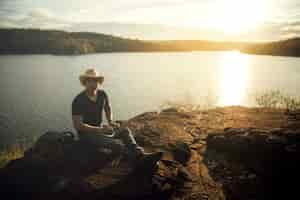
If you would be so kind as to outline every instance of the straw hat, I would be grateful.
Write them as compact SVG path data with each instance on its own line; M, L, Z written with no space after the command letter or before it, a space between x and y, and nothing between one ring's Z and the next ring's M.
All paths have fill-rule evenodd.
M97 80L99 84L102 84L104 80L104 77L97 74L99 73L94 69L92 68L88 68L90 69L87 69L84 73L79 76L79 79L82 85L84 86L85 84L85 80L88 79L93 79Z

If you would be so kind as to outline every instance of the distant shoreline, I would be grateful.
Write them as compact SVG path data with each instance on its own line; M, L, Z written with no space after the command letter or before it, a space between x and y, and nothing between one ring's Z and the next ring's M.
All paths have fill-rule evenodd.
M85 56L89 55L106 54L116 54L141 53L183 53L200 52L198 53L207 52L222 52L235 51L233 50L223 50L225 51L219 50L210 50L212 51L206 50L201 50L197 51L123 51L117 52L119 51L107 52L99 52L80 54L62 54L38 53L0 53L0 57L3 56L48 56L71 56L69 57L76 56ZM246 55L261 56L265 56L282 57L289 58L287 57L294 58L300 58L300 56L286 55L281 55L261 54L249 53L243 52L239 52Z
M0 53L0 57L3 56L43 56L47 55L52 56L71 56L69 57L78 56L94 55L99 54L124 54L135 53L133 54L142 53L188 53L197 52L201 53L208 52L220 52L237 51L235 50L210 50L212 51L206 50L201 50L197 51L123 51L117 52L119 51L107 52L99 52L76 54L60 54L40 53ZM243 52L239 52L246 55L261 56L267 56L280 57L300 58L300 56L286 55L282 55L262 54L251 53Z
M0 55L34 55L38 54L45 55L61 55L65 56L72 55L78 55L100 53L142 53L165 52L191 52L195 51L199 52L204 51L232 51L236 50L246 54L257 55L283 56L294 57L300 57L300 38L294 38L286 40L270 42L252 42L236 42L193 40L150 40L152 41L146 40L130 39L103 34L86 32L69 32L53 30L25 29L0 29L0 40L1 44L0 49Z

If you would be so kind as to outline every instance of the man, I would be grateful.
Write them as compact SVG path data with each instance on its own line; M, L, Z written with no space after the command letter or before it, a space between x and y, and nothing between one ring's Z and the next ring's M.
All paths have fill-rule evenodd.
M103 84L104 77L99 75L95 69L90 68L78 77L85 89L78 94L72 101L72 116L73 124L78 133L80 140L96 147L102 147L111 149L114 155L120 155L126 146L129 153L129 157L133 162L144 158L156 162L161 158L163 152L153 153L145 153L143 148L137 144L129 128L122 128L116 123L113 120L111 105L107 93L102 89L98 89L98 86ZM105 115L108 122L108 126L102 126L102 112L105 111Z

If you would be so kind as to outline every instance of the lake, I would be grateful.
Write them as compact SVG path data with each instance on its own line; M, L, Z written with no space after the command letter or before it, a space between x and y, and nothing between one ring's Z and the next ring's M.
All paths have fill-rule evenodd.
M39 135L48 130L74 130L71 121L71 100L84 88L79 84L78 76L88 67L94 67L106 78L102 87L108 92L111 101L114 119L124 120L146 111L155 111L168 101L182 103L229 105L238 105L251 106L255 105L252 97L254 93L272 89L279 89L291 95L300 96L300 58L263 56L241 54L237 52L191 52L161 53L112 53L71 56L31 55L14 55L0 56L0 90L1 94L0 115L0 136L7 139L16 134L20 136L27 135Z

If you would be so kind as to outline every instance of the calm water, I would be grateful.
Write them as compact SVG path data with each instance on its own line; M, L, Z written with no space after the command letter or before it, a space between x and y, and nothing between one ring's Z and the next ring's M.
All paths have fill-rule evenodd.
M71 102L75 95L83 89L79 84L78 75L91 65L106 77L103 86L108 93L112 103L114 119L127 119L145 111L157 110L165 101L192 103L205 103L209 95L210 102L214 102L220 105L234 105L239 104L247 106L253 105L253 99L249 97L255 92L270 89L280 89L292 95L300 95L300 58L246 55L236 52L190 52L188 53L121 53L72 56L30 55L0 56L0 90L1 94L0 115L0 136L19 134L17 135L28 134L38 135L48 130L73 130L71 120Z

